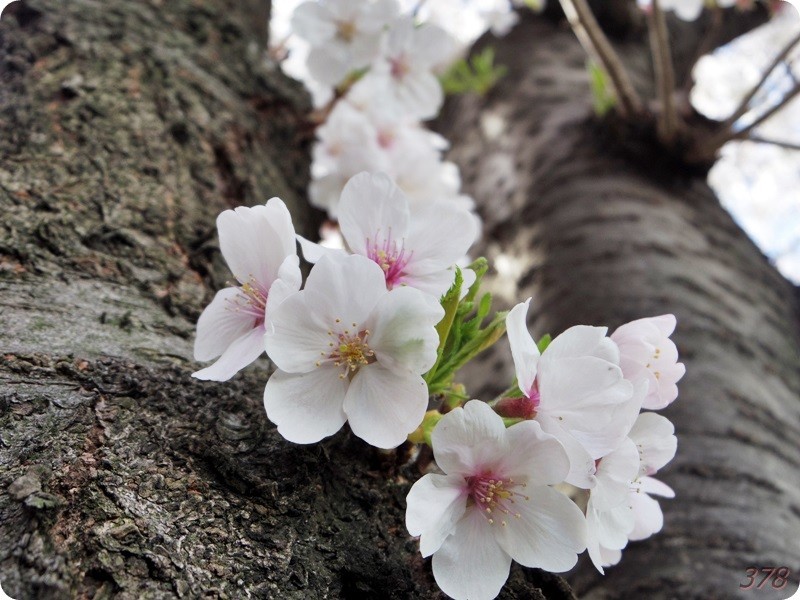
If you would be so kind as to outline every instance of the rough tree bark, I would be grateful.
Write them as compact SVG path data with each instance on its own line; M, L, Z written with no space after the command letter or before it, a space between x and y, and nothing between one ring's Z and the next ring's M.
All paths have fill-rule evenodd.
M441 598L404 524L404 498L416 474L403 453L379 453L344 432L321 444L303 448L284 442L267 420L262 405L266 360L224 385L191 380L193 325L202 308L230 276L216 248L215 216L225 208L281 196L310 235L313 218L304 202L312 128L303 119L309 107L304 95L261 59L266 2L231 0L29 0L14 5L0 23L0 304L0 580L13 598L335 598ZM572 593L559 578L517 568L502 598L570 598Z
M440 122L440 130L454 142L451 158L462 167L466 188L479 201L486 224L483 251L498 268L494 288L512 303L533 295L531 326L538 334L557 333L576 323L617 325L644 316L673 312L679 318L675 339L687 368L679 399L663 413L677 425L678 454L662 478L677 491L677 499L664 501L664 531L647 541L631 544L619 566L600 577L587 562L569 578L581 598L784 598L796 590L800 564L800 428L800 322L796 290L779 275L723 209L705 182L705 172L687 166L656 145L653 130L593 118L584 55L570 30L543 19L528 19L502 40L489 42L497 49L497 61L510 71L485 99L463 98L451 103ZM513 377L508 354L501 349L470 374L471 390L489 399ZM746 568L778 565L792 569L792 583L784 590L741 591ZM622 54L638 64L640 82L651 79L640 57L648 56L642 41L633 40L623 45Z

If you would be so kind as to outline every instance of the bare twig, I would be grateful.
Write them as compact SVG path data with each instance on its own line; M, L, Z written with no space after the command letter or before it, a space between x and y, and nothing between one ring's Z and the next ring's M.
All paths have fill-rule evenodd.
M767 81L773 72L788 56L792 50L800 41L800 32L782 49L765 71L760 80L745 97L734 112L723 124L723 128L730 129L749 109L749 104Z
M620 113L625 116L642 112L643 105L631 82L630 78L624 66L597 22L586 0L560 0L561 5L573 30L586 51L608 75L612 87L617 98Z
M674 98L675 78L667 27L664 13L658 0L653 0L652 9L648 17L649 38L653 57L656 82L661 108L658 114L658 134L663 143L669 144L673 142L677 133L680 123Z
M794 143L786 141L767 138L762 137L757 135L751 135L744 139L748 141L759 143L772 145L787 149L794 150L800 150L800 143Z
M729 126L723 129L717 134L701 145L701 156L710 157L714 155L719 148L729 141L734 140L739 140L752 138L751 133L753 130L782 109L797 96L800 95L800 82L796 81L791 89L784 95L782 99L759 116L753 121L739 131L732 131Z

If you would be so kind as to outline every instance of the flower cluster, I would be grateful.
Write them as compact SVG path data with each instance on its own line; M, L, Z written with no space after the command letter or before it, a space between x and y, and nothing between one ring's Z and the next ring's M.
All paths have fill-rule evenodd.
M675 15L682 20L687 21L694 21L700 16L704 9L710 5L722 8L729 8L736 7L743 10L752 8L757 0L660 0L659 3L664 10L674 11ZM651 4L651 0L640 0L640 3L649 9Z
M476 238L477 226L468 211L437 201L415 214L405 193L385 174L359 173L346 184L339 200L341 231L347 250L328 249L296 236L286 205L275 197L264 206L224 211L218 219L221 250L240 285L221 290L199 318L195 357L217 361L194 375L199 378L225 381L265 351L276 368L263 391L266 414L284 438L295 443L314 443L337 432L347 421L354 434L375 447L395 448L409 439L431 444L440 473L429 473L413 485L408 497L407 529L419 537L423 556L433 555L433 574L441 589L454 598L494 598L507 578L511 561L556 572L570 569L585 549L599 570L618 561L629 540L641 540L660 530L664 521L656 496L673 497L672 490L652 476L672 458L677 447L672 424L664 417L641 409L661 409L673 402L684 370L670 337L677 323L670 314L626 323L608 336L605 327L576 326L536 344L525 325L530 299L482 324L492 305L490 296L476 297L486 265L478 260L468 272L455 266ZM470 399L454 378L462 365L499 339L506 330L517 378L507 393L489 403ZM296 240L313 268L302 283ZM585 512L573 501L584 495ZM560 484L573 485L572 499Z
M684 371L670 337L677 323L671 314L630 322L609 336L605 327L578 326L535 343L526 325L530 300L491 316L492 297L479 291L488 264L481 258L462 268L481 228L469 198L461 194L458 169L441 158L448 142L420 124L438 113L444 95L436 72L459 53L458 41L441 26L447 6L477 6L482 30L506 31L515 21L509 0L441 1L407 5L394 0L321 0L299 3L291 17L292 38L302 40L307 81L327 98L313 153L311 201L338 221L339 248L315 243L296 234L288 209L278 197L261 206L224 211L217 220L221 252L239 284L220 290L198 320L195 359L216 362L194 374L199 379L225 381L266 352L275 369L263 390L266 414L283 437L293 443L313 444L349 425L351 432L371 445L389 450L407 442L431 445L439 472L428 472L412 486L407 499L406 523L425 557L432 556L433 575L442 590L453 598L492 599L508 578L511 561L559 573L571 568L585 549L598 569L616 563L630 540L641 540L662 529L663 517L656 496L672 497L672 490L652 476L672 458L677 447L673 427L665 417L641 410L659 410L674 401ZM517 377L505 393L489 402L472 399L457 379L460 369L507 334ZM300 271L300 256L312 266L304 282ZM469 10L453 12L467 19Z

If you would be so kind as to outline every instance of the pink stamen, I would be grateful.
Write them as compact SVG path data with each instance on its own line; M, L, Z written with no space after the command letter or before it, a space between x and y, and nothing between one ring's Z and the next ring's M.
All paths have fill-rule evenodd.
M401 241L399 247L397 242L392 239L390 230L389 234L382 243L380 243L367 239L367 253L368 257L381 267L384 272L387 286L391 290L396 285L400 284L405 275L404 270L413 255L413 252L406 253Z
M268 291L263 287L251 276L249 281L240 286L238 295L229 301L233 304L229 309L251 315L255 319L254 328L263 324L265 320L265 314Z
M525 488L527 484L515 482L512 478L501 478L488 473L467 478L467 490L470 498L476 507L491 525L495 523L495 518L499 518L501 526L506 526L505 516L512 516L516 518L521 518L521 514L515 510L514 504L518 501L529 501L531 497L516 491L518 487Z

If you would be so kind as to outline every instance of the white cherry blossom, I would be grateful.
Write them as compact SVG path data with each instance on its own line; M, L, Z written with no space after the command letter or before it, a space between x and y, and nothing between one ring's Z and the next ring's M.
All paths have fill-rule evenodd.
M659 503L651 495L673 498L675 493L665 484L651 477L674 457L677 444L672 423L663 416L653 413L643 413L638 418L624 443L616 450L599 461L597 471L597 486L591 490L587 507L588 543L589 555L596 568L602 573L604 567L615 564L619 561L621 551L629 541L642 540L661 530L663 523L663 515Z
M265 337L268 355L278 368L268 381L263 397L267 415L278 426L278 430L287 440L298 443L313 443L338 431L347 419L354 434L375 446L389 448L398 446L421 422L428 404L427 386L421 376L434 364L439 340L435 327L443 315L443 309L433 297L412 288L386 289L385 274L377 264L363 256L352 255L343 257L324 256L311 270L303 290L290 296L272 313L271 326Z
M445 203L433 203L411 212L408 200L391 178L384 174L373 174L364 172L353 177L344 188L339 205L339 224L344 241L351 252L368 258L382 268L388 290L400 286L410 286L439 297L449 289L454 279L453 265L464 256L479 232L471 213ZM313 262L324 253L332 252L299 237L306 259Z
M583 326L571 327L555 338L541 355L527 328L526 319L530 299L511 309L506 320L508 337L520 389L530 403L528 417L538 421L545 432L555 436L564 446L570 458L571 469L566 481L578 487L586 489L594 486L595 461L617 448L625 438L639 412L646 387L642 385L636 386L624 378L619 366L619 352L616 346L606 335L606 328Z
M350 72L368 66L379 54L382 33L385 27L396 15L399 9L396 0L313 0L299 5L295 10L291 20L292 30L311 45L307 60L308 69L311 75L322 84L334 86L342 82Z
M442 590L454 599L487 600L495 597L507 579L512 559L525 566L560 572L572 569L585 546L586 526L583 514L571 500L549 486L561 483L569 470L569 461L560 443L545 433L535 421L525 421L506 429L501 418L481 401L473 400L445 415L432 432L432 445L437 464L445 474L428 474L414 484L407 498L406 526L411 534L420 536L420 549L424 557L433 554L432 565L434 577Z
M446 31L435 25L425 23L416 27L412 16L401 16L392 23L387 35L381 57L374 62L367 73L353 86L352 93L357 96L368 97L391 117L404 116L423 120L432 118L438 113L444 98L441 86L433 71L438 64L445 62L452 55L454 43Z
M648 392L643 403L643 409L660 409L666 407L678 397L677 383L685 373L684 365L678 362L678 352L676 346L669 338L676 326L676 319L672 314L658 316L633 321L618 327L610 337L619 346L620 358L620 366L626 379L636 382L644 380L648 382Z
M271 198L265 206L241 207L221 213L217 220L221 253L240 285L220 290L198 319L194 351L195 359L201 361L217 359L214 364L194 373L194 377L204 380L226 381L263 353L265 326L272 311L289 294L299 289L301 277L296 249L295 234L290 215L284 203L279 198Z

